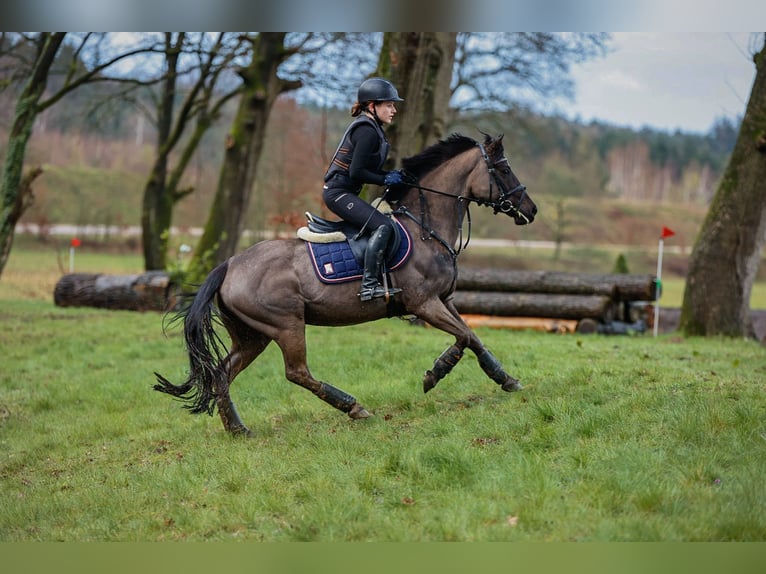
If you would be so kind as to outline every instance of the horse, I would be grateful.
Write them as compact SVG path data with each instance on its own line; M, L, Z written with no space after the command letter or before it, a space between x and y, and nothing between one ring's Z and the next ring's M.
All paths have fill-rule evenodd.
M403 289L397 295L363 302L358 299L359 280L335 284L321 282L312 266L306 242L298 237L264 240L235 255L212 270L177 318L181 321L190 365L186 382L176 385L155 371L157 382L153 388L183 401L191 413L213 413L217 409L225 430L234 435L251 435L230 398L230 385L274 340L282 352L286 378L355 420L372 416L355 397L326 382L315 379L308 368L305 332L307 324L321 326L347 326L395 316L416 318L454 337L455 341L434 362L423 378L423 390L427 393L452 370L468 347L477 357L479 366L504 391L511 392L523 389L460 316L451 299L457 283L457 257L470 239L470 203L486 206L513 219L516 225L532 224L538 209L513 171L504 153L502 134L496 137L484 134L483 142L455 133L401 162L408 183L387 189L385 196L390 203L392 214L413 239L410 257L403 266L384 274L390 284ZM228 347L214 328L220 323L231 337ZM468 241L463 242L463 226L466 215L469 223Z

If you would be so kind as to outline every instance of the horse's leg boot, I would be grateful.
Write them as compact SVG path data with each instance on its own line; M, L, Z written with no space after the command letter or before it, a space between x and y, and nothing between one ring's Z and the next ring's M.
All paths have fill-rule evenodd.
M359 295L361 301L368 301L374 298L386 297L392 295L401 291L401 289L392 287L386 288L381 285L380 280L381 271L388 243L392 230L390 226L386 225L382 225L374 231L369 241L365 254L364 269L361 289Z

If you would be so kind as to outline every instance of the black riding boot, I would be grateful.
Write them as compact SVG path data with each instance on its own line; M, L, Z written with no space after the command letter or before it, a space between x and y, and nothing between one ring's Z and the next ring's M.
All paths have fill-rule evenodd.
M373 232L366 249L364 263L364 270L361 289L359 296L361 301L368 301L374 298L383 297L387 295L392 295L401 291L401 289L389 287L387 291L381 284L380 279L381 271L390 236L392 231L391 227L387 225L382 225Z

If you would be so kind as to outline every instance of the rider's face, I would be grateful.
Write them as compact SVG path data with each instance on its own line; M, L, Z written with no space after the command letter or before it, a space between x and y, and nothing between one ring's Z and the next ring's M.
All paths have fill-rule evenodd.
M385 124L391 124L395 115L397 112L393 101L387 101L381 102L374 103L376 113L381 122Z

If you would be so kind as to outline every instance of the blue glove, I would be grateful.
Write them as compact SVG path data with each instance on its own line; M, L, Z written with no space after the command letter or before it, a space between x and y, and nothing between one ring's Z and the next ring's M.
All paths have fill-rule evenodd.
M396 170L389 172L385 175L384 182L385 185L388 186L394 185L402 183L403 177L401 170Z

